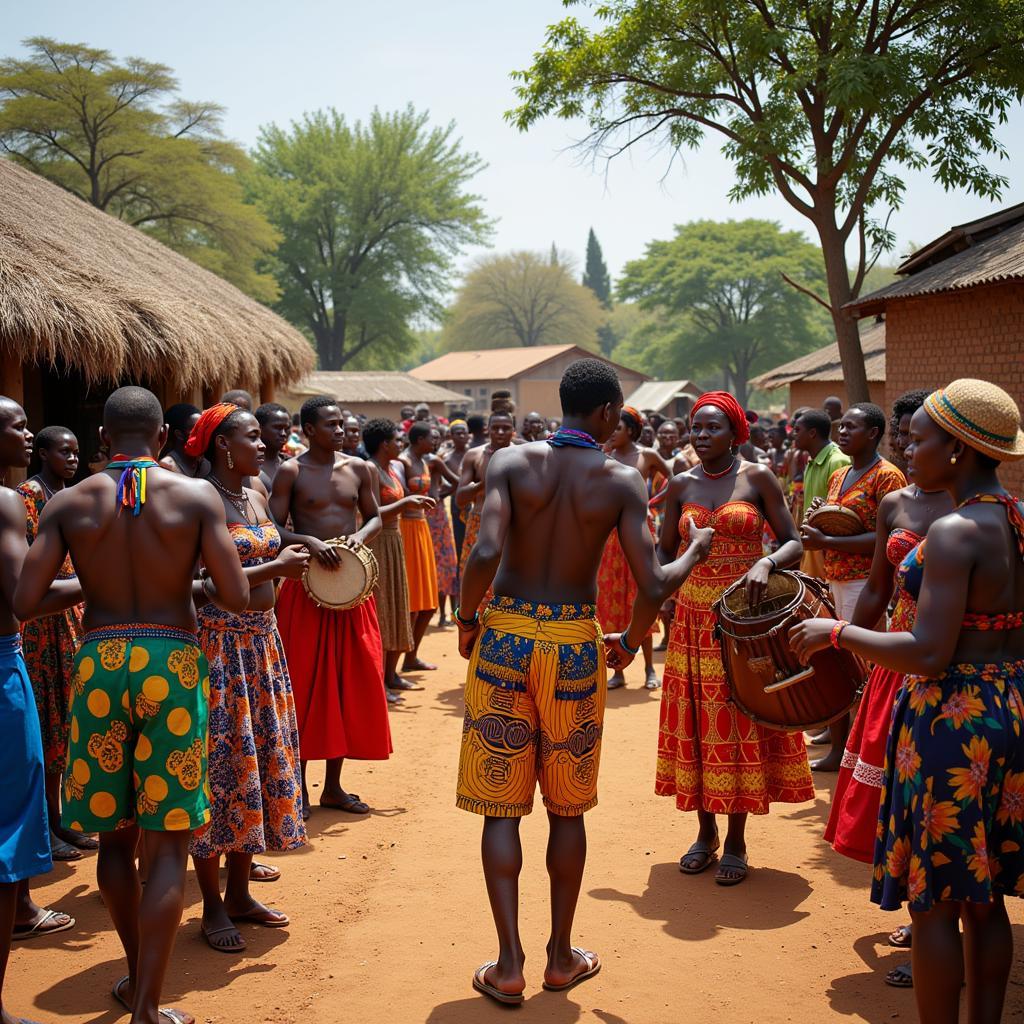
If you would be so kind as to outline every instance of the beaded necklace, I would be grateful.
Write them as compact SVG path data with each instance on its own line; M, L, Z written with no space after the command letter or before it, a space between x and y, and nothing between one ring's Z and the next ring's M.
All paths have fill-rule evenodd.
M569 428L560 427L553 435L546 439L548 444L555 448L566 447L577 447L601 450L601 446L589 433Z

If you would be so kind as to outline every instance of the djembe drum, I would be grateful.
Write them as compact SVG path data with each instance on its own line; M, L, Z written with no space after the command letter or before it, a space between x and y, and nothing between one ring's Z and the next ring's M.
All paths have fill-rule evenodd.
M353 608L365 602L370 596L377 582L379 569L375 554L364 544L347 542L345 538L336 538L325 542L337 551L341 561L340 566L328 566L313 558L306 564L302 577L302 584L309 597L319 606L334 610L344 610Z

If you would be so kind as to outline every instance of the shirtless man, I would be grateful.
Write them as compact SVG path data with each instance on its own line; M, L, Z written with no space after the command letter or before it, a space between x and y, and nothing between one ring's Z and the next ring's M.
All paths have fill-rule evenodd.
M618 424L623 395L615 372L598 360L584 359L569 365L560 384L564 426L545 444L529 444L497 452L489 468L480 536L466 567L457 617L460 654L470 659L457 800L459 807L485 816L481 857L499 942L499 957L475 971L473 987L503 1004L523 1003L525 957L518 932L518 878L521 868L520 819L531 811L538 780L550 822L547 864L551 882L552 926L543 983L546 989L563 990L596 974L602 964L596 954L572 947L570 934L587 854L583 813L595 805L605 694L605 649L595 611L597 569L607 536L616 530L639 588L628 631L605 639L616 662L627 664L662 604L709 548L712 530L692 530L689 550L677 561L659 568L647 519L647 496L639 473L607 458L600 448ZM481 622L476 612L493 578L497 594Z
M114 985L113 995L131 1014L131 1024L176 1024L193 1020L187 1013L159 1008L160 993L182 912L187 855L191 831L210 821L207 763L208 668L197 642L192 592L194 566L201 557L216 588L218 604L234 613L246 609L250 590L224 520L223 503L211 484L161 470L155 459L167 437L163 413L157 397L143 388L127 387L116 390L105 403L101 436L114 456L107 469L56 495L45 506L15 594L15 612L23 617L37 610L69 551L84 595L86 633L76 659L70 711L71 725L63 819L71 829L101 833L96 879L126 954L128 974ZM143 891L135 862L141 829L148 881Z
M276 403L265 403L257 408L254 414L261 429L261 439L265 447L264 461L258 477L268 493L272 489L274 480L280 467L287 461L288 456L285 450L291 427L291 415L285 407Z
M450 422L449 431L452 448L443 458L446 465L456 477L460 477L462 464L469 446L470 434L466 420L457 419ZM456 549L457 564L461 565L461 561L466 524L456 498L457 484L451 488L450 497L451 517Z
M536 412L531 412L523 419L522 433L523 439L527 442L546 439L548 433L544 419Z
M165 421L168 427L168 438L160 460L161 467L189 477L205 477L210 469L203 456L195 458L185 453L184 448L192 429L201 415L201 410L189 403L179 403L169 407L165 412Z
M343 446L342 450L344 454L366 460L368 456L362 438L362 427L358 418L351 413L343 417Z
M455 495L456 505L461 509L469 508L467 517L460 562L460 573L464 571L466 561L478 535L487 465L495 452L511 445L515 432L514 420L510 412L496 412L491 414L487 422L488 443L478 448L470 448L463 459L460 470L460 479Z
M21 936L69 930L76 922L68 914L41 909L30 899L29 878L52 870L46 805L43 748L33 692L21 652L20 624L13 610L15 589L27 550L25 504L14 490L0 485L0 777L5 781L0 792L0 1019L6 1024L19 1020L3 1010L2 991L13 931L17 929ZM0 396L0 476L5 477L10 469L26 469L32 456L32 439L23 408L10 399ZM81 597L77 580L57 582L36 612L40 615L70 607Z
M369 805L342 788L340 778L344 758L387 760L392 750L383 675L382 647L374 597L347 611L320 607L308 596L299 580L284 580L279 593L276 613L292 681L299 729L303 779L304 816L308 816L310 804L305 774L308 760L326 760L326 778L319 805L356 814L369 814ZM323 542L343 536L352 544L365 544L379 533L381 526L371 470L364 460L342 454L343 417L336 400L322 395L305 401L299 419L309 450L282 465L275 477L270 508L279 525L290 517L299 542L305 543L312 555L329 565L339 557ZM282 535L288 544L294 541L291 535ZM357 511L363 523L357 530Z

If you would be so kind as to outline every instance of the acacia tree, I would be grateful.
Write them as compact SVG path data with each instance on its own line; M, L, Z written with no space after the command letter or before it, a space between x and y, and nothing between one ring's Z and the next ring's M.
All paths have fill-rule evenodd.
M451 309L443 340L445 348L451 350L560 344L575 344L593 351L597 346L597 331L606 317L593 291L577 282L564 261L552 262L539 253L521 251L502 255L491 255L479 259L467 275Z
M276 244L275 232L257 209L245 203L239 175L249 164L242 148L222 138L220 106L190 102L174 97L177 84L168 66L132 58L118 64L108 51L37 37L27 40L28 58L0 60L0 149L22 165L69 190L87 202L143 230L263 301L272 301L278 292L272 276L258 271L256 264Z
M397 365L416 342L409 325L416 317L441 317L440 297L446 290L455 257L465 245L485 243L491 229L476 196L465 191L467 183L484 165L476 154L464 152L452 125L430 128L428 115L410 108L394 113L373 112L368 122L350 124L334 109L307 115L288 130L272 125L262 129L255 155L255 172L250 179L251 193L283 237L274 257L274 272L281 289L280 312L314 337L322 369L332 370L361 365Z
M528 70L515 73L521 104L507 115L522 131L546 115L589 120L591 146L611 157L645 137L664 142L674 150L700 147L708 130L719 135L737 173L731 199L777 192L812 224L820 242L827 285L827 296L851 400L867 400L868 388L856 324L842 310L858 294L871 262L893 242L887 215L905 199L904 171L928 169L945 188L963 188L987 198L999 198L1007 179L986 166L985 158L1006 156L995 132L1024 84L1024 4L997 0L950 3L946 0L563 0L564 5L591 7L598 27L591 29L572 16L548 28L547 40ZM857 247L852 281L845 251L850 241Z
M783 232L777 223L761 220L723 222L700 221L677 227L673 239L649 243L644 257L627 264L618 288L621 299L636 300L642 309L655 315L668 345L662 345L661 358L667 358L672 366L686 367L686 376L711 368L720 371L742 405L747 401L749 380L754 373L786 360L824 341L822 327L813 302L784 283L783 273L813 282L822 278L820 252L798 232ZM675 329L664 333L664 324Z

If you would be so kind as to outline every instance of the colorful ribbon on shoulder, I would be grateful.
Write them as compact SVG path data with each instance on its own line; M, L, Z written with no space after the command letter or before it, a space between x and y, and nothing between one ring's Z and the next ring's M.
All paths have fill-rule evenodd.
M116 455L106 468L122 470L117 486L116 501L121 508L130 508L134 518L140 514L147 497L147 470L158 466L157 461L150 457L136 457L121 455Z

